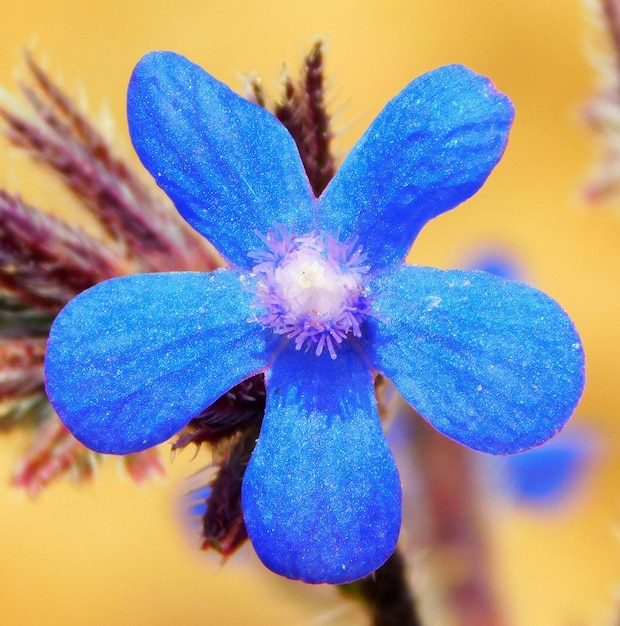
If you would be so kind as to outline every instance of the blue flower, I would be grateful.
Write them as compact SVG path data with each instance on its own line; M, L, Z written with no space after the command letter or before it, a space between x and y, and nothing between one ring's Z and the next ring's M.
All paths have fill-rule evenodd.
M575 427L564 431L546 445L506 458L505 468L496 468L502 477L502 492L505 497L510 495L516 503L536 507L547 508L564 504L576 493L598 451L596 437L592 429Z
M541 443L560 429L574 409L583 387L583 354L578 334L559 304L535 289L479 272L441 270L403 264L411 244L426 222L476 193L502 155L513 116L511 102L486 79L461 66L442 67L413 81L386 106L351 152L320 198L313 196L292 137L270 113L245 100L180 55L156 51L143 58L134 71L128 92L128 118L132 141L141 160L175 204L182 216L219 249L229 267L210 273L170 273L127 276L103 282L73 299L56 319L50 335L46 363L47 392L58 413L78 439L99 452L126 454L162 443L184 427L190 419L241 380L264 371L268 399L260 436L244 477L242 497L246 528L260 559L276 573L310 582L342 583L364 577L385 562L395 548L400 526L401 494L398 472L381 430L373 392L373 372L390 377L407 401L441 432L473 448L498 454L520 451Z
M487 272L508 280L517 280L521 282L527 282L524 278L524 272L519 263L509 254L499 249L482 249L474 252L464 265L465 268L483 271Z

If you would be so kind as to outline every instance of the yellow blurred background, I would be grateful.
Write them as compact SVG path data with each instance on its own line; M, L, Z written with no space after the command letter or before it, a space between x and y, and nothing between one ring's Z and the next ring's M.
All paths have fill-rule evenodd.
M506 155L479 195L457 209L435 220L421 234L410 257L413 262L453 268L480 246L500 246L520 259L529 281L559 300L582 332L588 363L588 383L576 420L597 426L604 444L601 457L581 499L561 515L510 510L492 518L498 586L505 597L511 626L609 625L620 611L615 597L620 581L620 400L618 395L620 339L620 212L612 207L585 207L579 193L598 155L595 143L579 121L580 109L597 84L585 52L593 32L581 1L461 0L237 0L217 1L109 0L105 2L4 0L0 13L0 84L12 88L24 45L71 91L85 95L89 110L97 116L104 102L116 124L114 135L132 159L124 116L126 84L135 62L150 49L170 49L184 54L233 87L241 89L241 76L257 69L272 94L283 60L294 73L316 34L327 38L327 60L339 155L344 155L389 98L418 74L446 63L460 62L489 77L515 102L517 117ZM331 590L287 582L263 570L248 550L222 566L218 558L193 551L180 526L175 504L182 479L200 467L185 455L173 462L168 479L139 488L118 472L113 460L105 464L94 484L80 489L67 482L53 486L35 502L6 485L23 443L17 435L0 440L0 623L8 626L108 624L195 626L365 624L357 609L339 601ZM1 149L0 184L47 210L72 206L50 179L35 174L14 151Z

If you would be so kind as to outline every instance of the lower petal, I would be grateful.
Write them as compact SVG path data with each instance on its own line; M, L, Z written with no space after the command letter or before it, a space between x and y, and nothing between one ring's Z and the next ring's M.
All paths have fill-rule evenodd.
M284 576L312 583L345 583L364 577L382 565L395 549L400 527L401 490L397 469L382 432L378 417L370 372L358 354L345 346L334 361L327 354L317 357L314 352L304 353L288 347L276 360L267 378L267 406L260 437L244 477L242 494L245 521L249 535L258 555L267 567Z
M87 446L99 452L125 454L142 450L165 441L188 423L191 418L239 381L262 368L266 362L264 332L257 323L248 323L253 293L244 287L243 277L231 269L210 273L179 273L132 275L103 282L84 292L70 302L57 317L51 329L45 363L46 389L52 404L70 431Z
M393 381L405 399L440 432L474 449L497 454L515 453L542 443L562 428L575 409L584 386L584 358L580 339L570 319L556 302L541 292L522 284L505 280L483 272L445 271L424 267L404 266L395 272L376 281L373 287L375 294L373 309L376 316L368 320L365 344L375 367Z

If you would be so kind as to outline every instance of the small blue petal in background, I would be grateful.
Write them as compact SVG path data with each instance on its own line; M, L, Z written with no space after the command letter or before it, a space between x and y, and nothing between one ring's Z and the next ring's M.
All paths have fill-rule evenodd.
M461 265L466 269L478 270L487 272L508 280L512 280L522 282L529 283L525 276L525 272L520 263L509 253L504 250L496 248L482 248L476 251Z
M545 508L564 505L579 493L580 489L587 481L590 474L589 469L600 452L600 443L595 431L585 426L571 425L561 433L543 445L523 453L500 459L490 458L488 468L492 467L494 462L503 461L498 472L500 479L498 486L502 496L508 497L517 504L530 507Z

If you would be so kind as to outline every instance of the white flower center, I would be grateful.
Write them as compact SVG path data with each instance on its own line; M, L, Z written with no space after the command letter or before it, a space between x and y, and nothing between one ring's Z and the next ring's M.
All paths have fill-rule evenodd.
M274 272L275 286L288 306L290 313L297 315L307 314L326 319L342 311L346 307L351 291L362 291L353 274L344 274L331 266L329 262L322 257L321 253L311 248L305 247L290 254Z
M361 337L360 325L368 312L368 301L365 295L365 275L369 267L362 265L365 259L360 247L354 251L355 241L341 243L330 234L318 235L314 233L298 236L279 226L262 238L269 250L252 251L251 256L258 261L253 270L258 278L257 305L263 309L264 315L258 318L263 324L273 327L274 332L295 339L296 348L316 346L315 354L320 355L325 346L332 358L336 358L335 346L342 343L349 333Z

